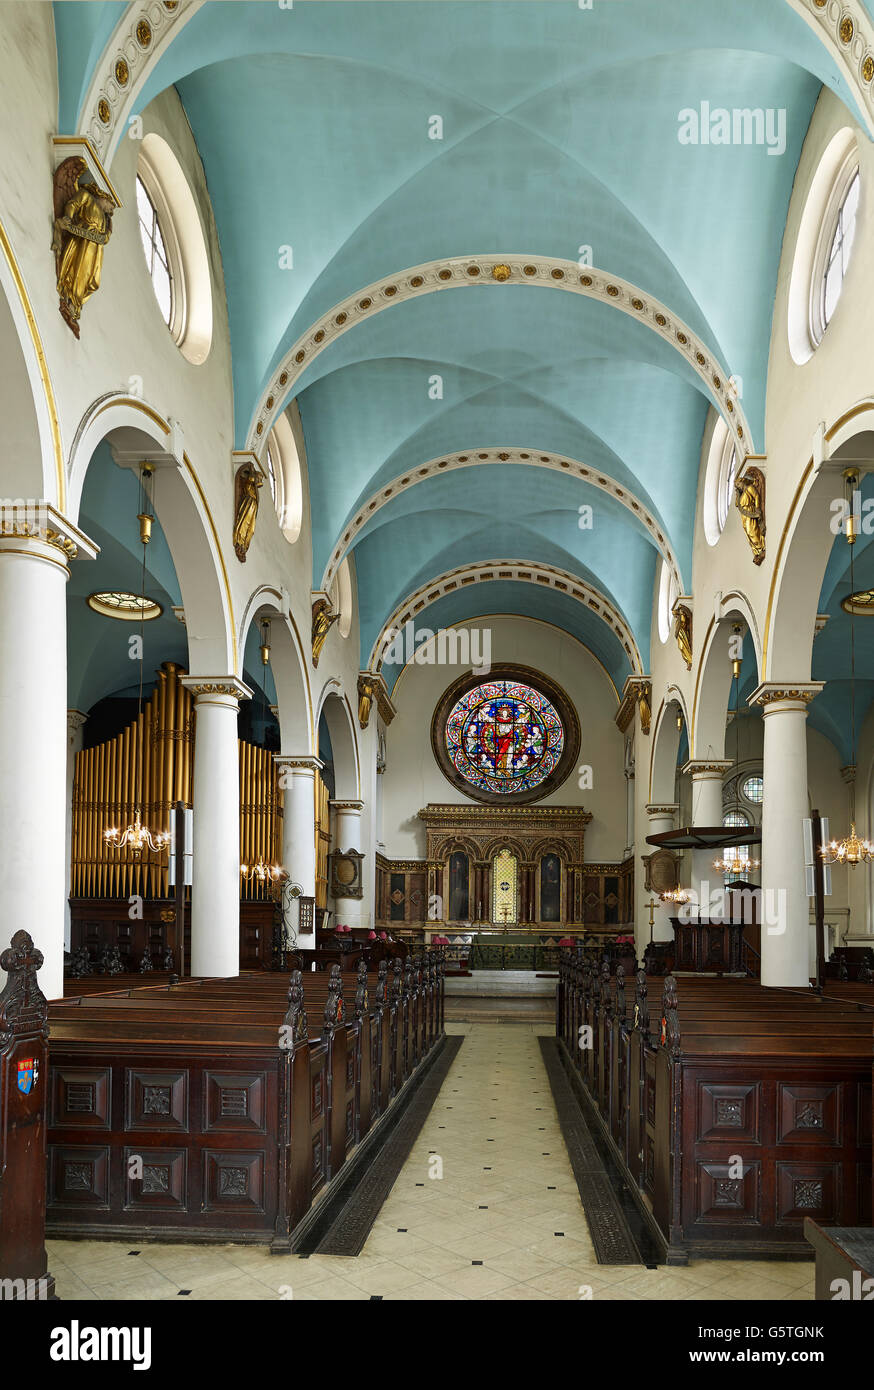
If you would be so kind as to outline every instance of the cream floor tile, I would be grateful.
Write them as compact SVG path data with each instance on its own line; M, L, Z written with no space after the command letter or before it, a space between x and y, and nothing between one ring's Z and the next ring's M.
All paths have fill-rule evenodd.
M521 1284L517 1283L497 1292L485 1295L485 1301L552 1301L550 1295L535 1288L529 1284Z
M370 1295L386 1295L399 1293L418 1280L408 1268L391 1262L387 1262L371 1269L364 1268L358 1271L351 1269L344 1273L344 1277L349 1282L364 1290Z
M91 1288L77 1275L65 1268L59 1268L55 1274L56 1284L56 1293L61 1300L93 1300L98 1297Z
M91 1286L96 1296L103 1300L136 1298L151 1293L175 1294L178 1288L177 1284L158 1271L143 1265L134 1277L120 1281L94 1282Z
M578 1271L568 1267L557 1266L550 1272L526 1281L530 1286L541 1291L554 1298L580 1298L580 1288L591 1288L597 1297L598 1287L592 1280L581 1277ZM605 1284L604 1289L611 1287Z
M444 1248L471 1260L476 1259L487 1261L493 1256L510 1253L514 1247L507 1241L495 1235L473 1230L460 1239L445 1244Z
M516 1282L499 1271L484 1266L471 1266L465 1270L453 1271L437 1277L434 1282L442 1287L471 1299L479 1299L507 1287Z
M706 1287L703 1283L697 1280L684 1269L672 1268L663 1266L653 1270L646 1269L638 1270L623 1282L623 1287L643 1297L660 1297L664 1298L679 1297Z
M454 1292L431 1281L426 1281L412 1285L405 1291L387 1295L384 1301L464 1301L464 1295Z
M766 1301L780 1300L793 1291L783 1282L768 1278L756 1278L747 1276L734 1279L727 1279L712 1287L735 1300Z
M370 1294L361 1288L340 1277L329 1277L319 1283L302 1289L296 1299L303 1301L347 1301L351 1300L366 1301L370 1299Z

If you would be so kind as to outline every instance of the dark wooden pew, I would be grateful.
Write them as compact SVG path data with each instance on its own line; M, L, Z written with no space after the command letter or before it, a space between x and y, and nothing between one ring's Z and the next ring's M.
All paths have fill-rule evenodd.
M51 1005L48 1226L51 1235L118 1237L135 1231L137 1238L266 1241L276 1250L287 1250L313 1201L441 1038L442 955L431 951L390 973L384 959L370 973L363 958L355 971L293 972L290 982L278 974L260 971L232 979L189 979L173 984L145 979L138 987L69 997Z
M562 961L557 1020L560 1035L614 1149L654 1223L670 1262L683 1263L690 1254L739 1257L784 1255L809 1259L803 1236L803 1219L810 1215L820 1224L860 1225L871 1221L871 1131L872 1017L865 985L828 982L826 992L769 989L750 979L652 978L639 969L633 982L569 953ZM591 1028L591 1047L579 1048L579 1025Z

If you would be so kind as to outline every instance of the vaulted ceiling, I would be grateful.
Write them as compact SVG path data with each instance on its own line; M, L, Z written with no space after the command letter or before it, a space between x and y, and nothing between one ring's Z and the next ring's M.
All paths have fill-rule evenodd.
M293 7L226 0L198 7L152 69L141 105L175 84L202 156L220 239L231 325L236 443L246 447L271 395L273 415L297 397L306 441L313 523L313 588L347 546L354 552L362 623L362 666L385 621L415 590L458 568L502 559L554 567L595 588L624 619L646 663L654 581L660 553L677 566L681 590L688 587L701 439L708 408L717 407L753 452L763 444L768 343L782 234L801 144L823 82L854 109L852 97L818 35L786 0L596 1L590 10L564 0L295 0ZM594 609L499 579L438 600L427 626L503 611L532 612L590 645L619 685L632 666L627 651ZM97 55L124 6L57 4L61 127L72 128ZM680 143L680 111L716 107L785 110L785 147ZM739 397L725 394L730 375L740 383ZM592 527L579 525L585 506L592 506ZM341 330L336 310L352 300ZM286 395L274 384L288 370Z

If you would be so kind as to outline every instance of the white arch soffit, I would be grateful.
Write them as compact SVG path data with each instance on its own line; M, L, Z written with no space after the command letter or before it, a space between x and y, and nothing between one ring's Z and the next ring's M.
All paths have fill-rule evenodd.
M746 595L738 590L722 595L718 610L707 634L704 647L699 658L693 694L692 723L687 723L687 730L690 735L690 756L700 755L699 725L709 717L709 712L702 709L702 701L711 661L724 661L723 677L727 695L731 689L730 660L726 649L722 657L714 652L717 641L727 643L732 617L737 615L744 621L747 630L745 635L752 639L758 673L762 672L761 645L756 618L751 604ZM727 704L725 711L719 710L717 717L723 721L719 726L724 736L724 717L727 711ZM760 674L759 683L765 678Z
M679 744L680 731L675 728L671 729L667 724L670 704L674 703L678 704L682 712L684 724L688 733L690 727L685 695L677 685L668 685L653 727L650 751L648 794L650 801L654 798L659 799L658 793L653 791L654 784L658 771L657 763L662 747L662 740L669 737L675 738L676 744L674 751L674 775L676 770L676 748ZM674 795L671 789L671 800Z
M826 483L830 486L829 498L841 494L840 463L836 460L833 473L817 465L812 455L803 471L792 500L779 543L769 589L759 668L761 682L787 679L786 671L780 671L780 661L785 658L785 641L776 642L777 625L787 604L794 606L791 580L787 577L799 544L799 533L805 525L811 494L818 490L825 498ZM839 450L863 434L874 434L874 401L867 399L848 407L824 432L823 440L826 460L834 460ZM851 448L852 460L862 473L874 471L874 463L859 462L858 448ZM824 572L819 576L818 591L824 576ZM825 522L827 509L823 508L823 518ZM796 673L791 679L801 679Z
M603 621L618 639L630 661L634 674L643 674L643 667L637 643L626 621L610 601L598 590L569 572L548 566L516 560L499 560L461 567L444 573L418 589L399 604L383 626L372 648L368 661L368 669L376 673L381 669L383 652L392 634L441 598L449 594L470 589L472 583L505 582L521 582L549 588L574 599Z
M173 446L173 425L143 399L109 392L94 401L80 421L71 447L67 478L70 520L77 521L87 472L94 451L106 437L118 430L133 430L152 439L158 447L154 453L169 452ZM242 674L238 669L240 650L238 646L231 588L217 529L208 505L203 487L187 455L183 452L174 464L197 514L209 554L220 603L226 653L223 663L227 669L220 672L210 671L202 674ZM178 575L180 561L170 545L171 553ZM167 515L161 528L167 530ZM160 502L160 476L158 497Z
M0 289L5 297L30 389L30 393L40 444L43 497L66 514L67 494L63 450L57 407L43 345L35 315L32 309L23 277L4 226L0 221Z
M439 456L398 476L372 494L358 510L354 519L346 529L325 570L320 587L326 593L352 542L371 518L391 500L416 484L444 473L475 466L503 463L545 468L571 476L607 493L617 500L643 523L676 580L680 593L682 588L678 563L672 546L663 529L634 493L618 484L608 475L565 456L545 453L535 448L506 447L471 449Z
M680 353L705 385L709 399L716 404L742 456L755 452L752 434L739 400L735 396L728 373L697 335L664 305L630 283L594 267L582 267L575 261L518 253L502 255L491 253L428 262L383 278L337 304L309 328L288 351L272 375L272 383L262 394L248 431L247 449L259 455L276 417L301 374L322 351L351 328L395 304L442 290L488 285L499 291L504 284L523 284L546 289L573 293L611 305L647 326Z
M103 164L108 171L147 80L182 28L197 12L206 0L179 0L172 9L160 0L138 0L129 4L116 26L95 68L77 117L77 134L90 140Z
M240 625L237 641L243 662L249 630L259 610L269 609L271 629L277 622L287 634L291 659L295 663L304 695L305 721L307 728L307 749L293 748L294 753L313 753L316 724L313 719L312 694L306 663L301 652L296 632L289 618L290 599L287 593L270 585L261 585L251 595L246 605ZM271 638L271 664L277 668L274 672L274 682L277 686L277 697L281 699L277 676L282 677L281 668L285 665L286 655L283 644L274 643ZM282 708L280 708L280 730L282 734Z
M331 725L332 716L326 713L326 706L330 705L332 711L338 705L341 712L336 717L343 720L343 726L348 733L352 756L355 787L354 792L336 793L338 799L345 799L351 795L356 799L360 797L361 787L361 760L359 750L356 722L352 715L348 697L343 688L343 683L338 677L328 677L319 695L315 720L315 749L318 754L318 728L323 714L328 724L334 756L335 784L337 780L337 756L343 752L336 743ZM329 700L331 696L335 697L333 701Z
M874 22L860 0L786 0L792 9L801 16L822 42L856 99L859 113L863 119L869 138L874 138Z

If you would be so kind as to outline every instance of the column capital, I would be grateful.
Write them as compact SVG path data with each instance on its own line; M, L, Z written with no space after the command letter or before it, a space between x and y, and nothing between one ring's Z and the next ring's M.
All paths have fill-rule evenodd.
M364 802L361 800L337 800L331 799L329 802L330 809L348 814L360 814L364 807Z
M274 763L281 769L314 774L324 768L324 761L312 755L296 755L284 753L273 754Z
M53 505L42 499L11 499L0 502L0 551L13 553L21 552L63 563L80 555L94 560L100 552L100 547ZM41 547L48 547L49 553L45 554Z
M192 693L196 700L207 700L211 697L223 697L237 701L251 698L253 691L235 676L228 675L212 676L196 676L188 675L181 677L181 684Z
M75 734L84 725L88 718L88 714L77 709L68 709L67 714L67 724L68 730L71 734Z
M767 714L772 706L782 705L789 709L802 710L824 689L824 682L807 681L790 683L768 682L759 685L748 698L748 706L762 706L763 714Z
M682 773L690 775L694 778L706 779L720 777L734 765L731 759L714 759L704 760L689 760L681 769Z
M668 804L650 803L645 806L646 813L650 817L664 817L673 816L677 814L679 810L679 803Z

